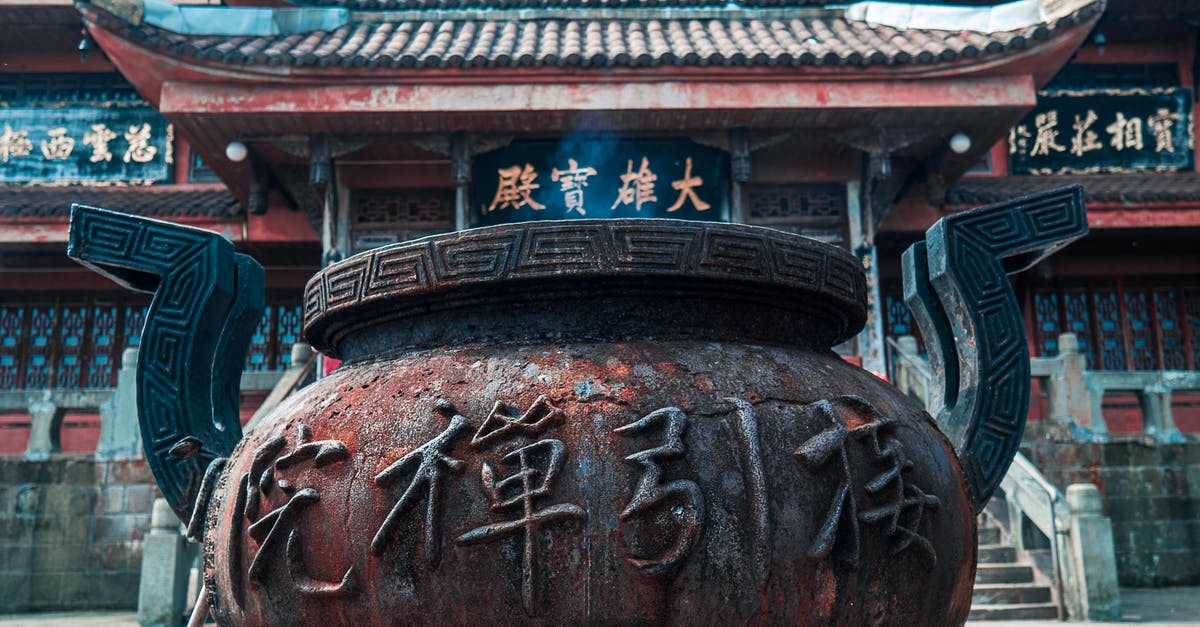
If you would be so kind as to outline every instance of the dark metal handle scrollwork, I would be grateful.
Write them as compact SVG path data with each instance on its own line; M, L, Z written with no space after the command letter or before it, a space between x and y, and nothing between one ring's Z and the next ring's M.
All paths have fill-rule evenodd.
M186 522L191 518L209 465L216 469L242 437L238 406L239 383L251 335L263 315L263 268L252 258L235 252L233 246L217 233L82 205L72 205L68 255L84 265L130 289L153 294L140 342L136 380L138 417L148 463L171 508Z
M977 509L987 502L1003 478L1020 443L1029 407L1030 364L1022 313L1006 276L1025 270L1053 252L1087 233L1088 228L1082 186L1074 185L944 217L927 231L925 240L912 245L903 255L904 297L923 335L933 375L944 382L940 390L935 386L929 410L957 452Z

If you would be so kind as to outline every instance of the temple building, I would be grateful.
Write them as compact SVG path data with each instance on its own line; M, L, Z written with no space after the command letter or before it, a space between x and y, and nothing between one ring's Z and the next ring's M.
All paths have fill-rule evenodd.
M1016 279L1032 356L1057 358L1061 334L1073 333L1090 371L1141 377L1137 386L1110 383L1090 421L1072 426L1099 439L1147 432L1147 403L1165 403L1167 442L1187 442L1200 426L1200 349L1200 178L1195 157L1197 39L1200 10L1185 1L1059 0L908 2L801 0L227 0L223 6L160 0L31 1L0 3L0 394L0 456L28 456L39 436L34 403L59 403L48 454L89 453L103 446L99 406L67 402L61 391L107 391L117 386L123 349L136 346L146 301L71 263L64 255L70 202L164 218L217 231L265 266L268 305L245 368L265 384L243 386L243 415L248 419L288 366L300 332L303 284L319 267L369 248L454 230L517 221L637 217L742 222L795 232L843 246L861 259L868 273L870 314L866 331L836 350L880 376L894 377L899 338L917 334L902 298L899 255L942 215L1068 184L1085 186L1092 234ZM1146 574L1150 558L1131 548L1121 576L1134 583L1200 581L1200 568L1180 563L1172 574ZM1050 387L1036 381L1031 420L1054 420ZM712 243L731 255L756 254L732 241ZM1200 538L1200 518L1182 524Z

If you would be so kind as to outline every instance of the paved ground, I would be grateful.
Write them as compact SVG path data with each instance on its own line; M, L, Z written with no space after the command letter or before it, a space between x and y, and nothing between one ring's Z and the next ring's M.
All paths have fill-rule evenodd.
M1173 627L1184 625L1200 626L1200 587L1179 587L1154 589L1121 589L1123 609L1120 623L1091 623L1091 625L1108 625L1137 623L1143 625ZM133 612L89 612L85 613L52 613L17 615L0 615L0 623L5 627L128 627L137 625ZM1063 625L1056 621L980 621L967 624L982 627L1053 627Z

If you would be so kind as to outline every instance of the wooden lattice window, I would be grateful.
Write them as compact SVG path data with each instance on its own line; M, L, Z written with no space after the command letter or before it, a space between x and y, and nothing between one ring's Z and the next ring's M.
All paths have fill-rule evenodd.
M122 293L88 295L73 297L54 297L43 294L6 294L0 294L0 390L108 388L115 386L122 352L127 347L139 345L148 300L144 296ZM263 320L254 333L245 370L282 370L289 365L291 345L300 339L302 310L298 294L268 295Z
M1071 332L1079 338L1081 349L1087 357L1090 370L1200 370L1200 285L1169 279L1097 280L1035 286L1032 291L1033 341L1035 351L1041 356L1052 356L1058 353L1057 338L1060 333Z
M356 191L351 199L353 208L351 231L353 251L358 252L383 245L405 241L429 235L451 231L455 228L454 205L454 191L447 189L425 189L418 190Z
M18 295L4 294L0 306L0 390L37 389L107 388L115 385L121 351L126 346L137 345L146 301L137 295L113 294L76 297L50 297L43 295Z
M844 247L848 238L848 200L845 183L801 183L796 184L755 184L747 186L747 221L751 224L767 226L800 234Z

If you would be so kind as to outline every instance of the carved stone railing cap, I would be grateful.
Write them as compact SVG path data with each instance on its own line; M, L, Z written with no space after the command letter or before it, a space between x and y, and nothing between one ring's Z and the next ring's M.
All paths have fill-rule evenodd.
M506 306L540 300L546 302L546 316L553 317L553 302L593 298L597 304L609 297L664 301L674 294L693 303L712 301L712 308L751 309L736 315L753 317L756 306L764 317L791 311L820 321L801 328L811 336L806 343L827 348L858 333L866 320L866 284L861 264L847 251L820 241L772 229L747 225L656 219L550 221L509 224L448 233L370 250L325 268L308 282L305 292L304 335L312 345L326 354L339 355L339 343L350 333L383 320L400 320L455 309L490 310L498 318L512 311Z

